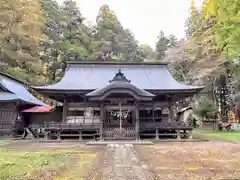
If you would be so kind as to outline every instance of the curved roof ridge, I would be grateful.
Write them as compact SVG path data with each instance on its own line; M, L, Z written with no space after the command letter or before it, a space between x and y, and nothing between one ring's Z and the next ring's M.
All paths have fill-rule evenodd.
M16 78L9 74L2 72L0 72L0 75L7 77L22 84L28 84L26 82L17 78Z
M19 100L19 99L15 94L8 92L0 92L0 101L12 101Z
M96 65L167 65L170 63L162 61L157 61L141 62L137 62L121 61L96 61L98 60L94 61L80 60L75 60L73 61L67 61L67 64L72 64L87 65L91 64Z
M154 97L155 95L151 93L139 88L131 83L126 81L113 81L106 85L105 87L97 89L87 94L86 95L86 96L91 97L96 96L100 96L104 94L112 89L123 89L130 90L137 94L138 96L143 97Z
M97 89L85 95L88 96L100 96L104 94L108 91L114 89L126 89L131 91L135 93L139 96L147 97L151 97L155 96L155 95L151 93L141 89L131 83L131 80L128 80L124 74L124 72L123 74L120 68L118 71L118 72L115 73L115 75L112 80L108 81L110 82L102 88Z
M45 106L46 104L39 100L28 91L24 85L20 82L15 80L15 79L4 74L0 74L1 79L0 84L10 93L12 93L11 98L9 95L9 100L13 100L13 95L18 98L18 99L28 103L38 105ZM5 98L6 100L6 97Z

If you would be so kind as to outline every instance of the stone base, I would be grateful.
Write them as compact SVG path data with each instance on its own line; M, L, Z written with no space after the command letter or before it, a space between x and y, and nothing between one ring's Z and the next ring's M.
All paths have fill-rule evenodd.
M112 141L108 140L103 140L105 141L90 141L85 144L88 145L101 145L116 144L126 144L141 145L151 145L155 144L151 141L147 140L110 140Z
M153 140L154 143L160 142L158 143L165 142L200 142L207 141L209 140L199 139L161 139L157 140Z

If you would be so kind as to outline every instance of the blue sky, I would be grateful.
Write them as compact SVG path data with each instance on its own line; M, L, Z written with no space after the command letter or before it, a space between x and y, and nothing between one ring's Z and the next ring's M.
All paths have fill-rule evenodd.
M166 35L173 34L179 38L183 38L185 35L184 28L185 30L185 22L189 14L189 10L190 0L76 0L83 16L89 21L94 23L100 7L103 4L108 4L110 8L114 11L124 27L130 29L134 34L136 39L141 43L145 43L154 46L156 42L156 39L161 29L164 31ZM202 0L197 0L196 4L200 4ZM61 3L64 0L56 0Z

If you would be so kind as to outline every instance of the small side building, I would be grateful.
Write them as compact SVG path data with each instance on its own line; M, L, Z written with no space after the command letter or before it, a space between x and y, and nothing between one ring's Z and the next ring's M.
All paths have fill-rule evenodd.
M46 123L44 129L50 134L56 134L60 139L63 132L70 129L75 131L81 138L85 136L96 135L101 139L138 139L141 137L149 137L158 138L166 133L179 135L179 130L187 131L192 129L183 122L177 122L173 116L173 108L174 103L182 99L192 96L200 91L205 87L187 85L177 82L172 76L166 64L162 63L120 62L106 62L74 61L69 63L63 78L58 83L44 86L34 86L33 88L40 93L63 104L61 118L52 119L52 123Z
M15 128L18 129L17 127L20 122L19 113L23 110L30 107L38 105L41 106L46 106L46 104L45 104L33 96L26 88L25 83L11 76L4 73L0 73L0 135L10 135L12 131L13 133Z

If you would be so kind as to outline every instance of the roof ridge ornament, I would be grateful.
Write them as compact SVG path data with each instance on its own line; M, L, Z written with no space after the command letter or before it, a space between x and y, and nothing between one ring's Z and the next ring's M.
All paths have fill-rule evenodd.
M130 83L131 81L127 79L123 73L122 74L121 69L119 69L117 73L115 75L112 80L109 81L110 83L115 81L128 82Z

